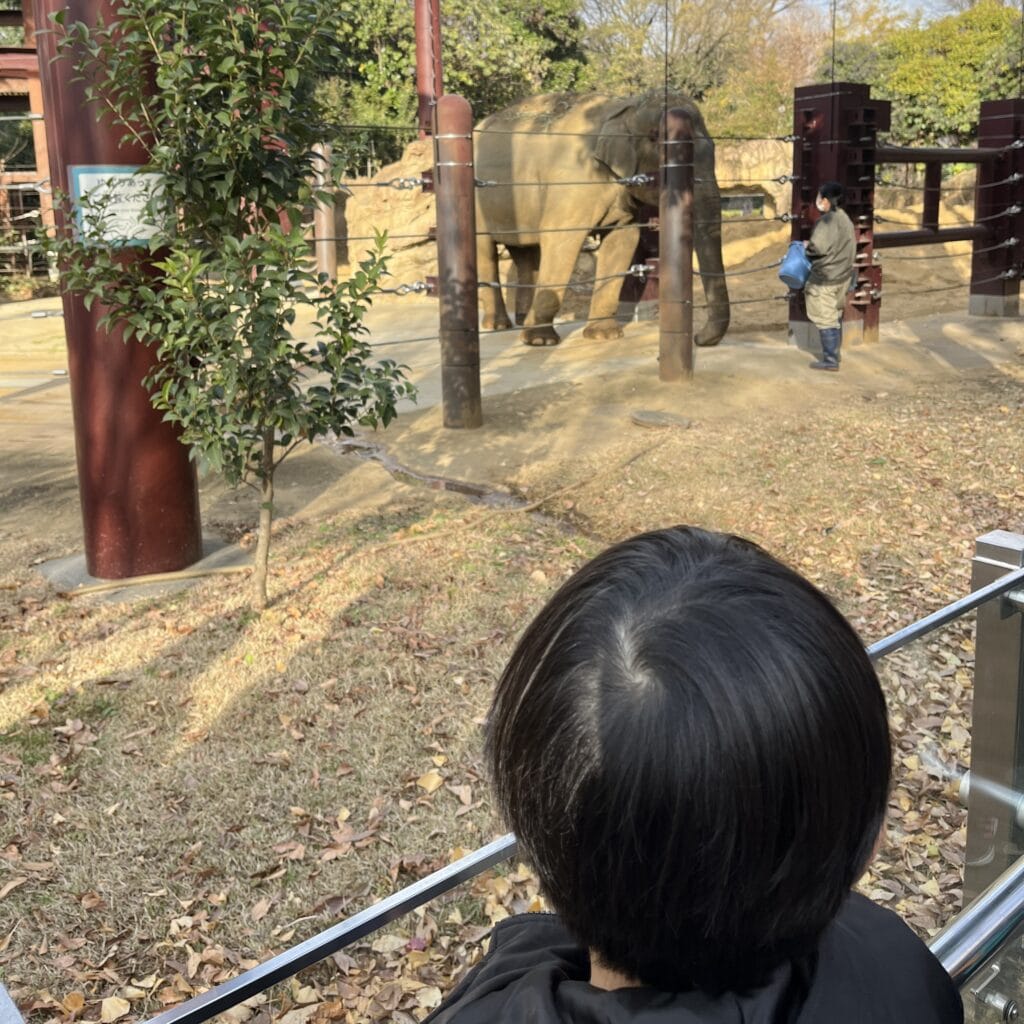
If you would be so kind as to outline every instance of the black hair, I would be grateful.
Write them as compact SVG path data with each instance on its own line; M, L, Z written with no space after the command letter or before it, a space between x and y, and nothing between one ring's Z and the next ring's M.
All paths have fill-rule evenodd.
M838 209L843 207L845 202L845 189L839 182L833 181L827 181L820 186L818 190L818 194L829 201L833 209Z
M537 871L544 891L575 937L619 973L664 990L738 991L762 984L781 962L810 953L869 860L888 800L891 754L884 696L858 635L822 592L751 542L694 528L677 527L639 535L605 551L566 581L524 633L498 683L487 727L487 752L499 807Z

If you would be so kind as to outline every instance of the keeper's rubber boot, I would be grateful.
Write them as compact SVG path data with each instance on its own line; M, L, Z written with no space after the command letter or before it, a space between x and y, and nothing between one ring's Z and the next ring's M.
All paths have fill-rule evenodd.
M841 339L841 327L831 329L823 329L819 331L822 350L822 358L809 364L811 369L835 372L839 371Z

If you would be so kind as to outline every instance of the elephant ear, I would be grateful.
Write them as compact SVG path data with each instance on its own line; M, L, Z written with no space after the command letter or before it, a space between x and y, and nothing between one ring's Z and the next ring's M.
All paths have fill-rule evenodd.
M637 172L638 164L637 148L639 143L635 136L634 114L636 107L635 100L624 100L610 109L596 139L594 155L597 160L611 169L616 177L623 178L631 176Z

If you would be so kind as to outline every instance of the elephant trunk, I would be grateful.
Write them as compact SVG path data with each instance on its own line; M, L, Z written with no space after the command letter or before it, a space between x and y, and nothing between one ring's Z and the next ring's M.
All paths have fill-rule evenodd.
M724 337L730 322L730 304L722 251L721 197L714 171L714 143L709 139L695 140L695 168L697 172L694 209L695 213L694 240L707 308L706 323L695 336L697 346L707 347L716 345Z

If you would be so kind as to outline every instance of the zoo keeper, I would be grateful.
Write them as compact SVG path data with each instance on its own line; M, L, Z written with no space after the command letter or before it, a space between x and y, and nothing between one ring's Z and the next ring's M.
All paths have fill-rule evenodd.
M811 369L838 372L840 363L841 325L846 293L854 284L853 271L856 252L855 227L843 208L845 191L839 182L829 181L820 186L815 204L820 214L806 248L811 267L805 290L805 302L808 319L819 329L822 357L809 365Z

